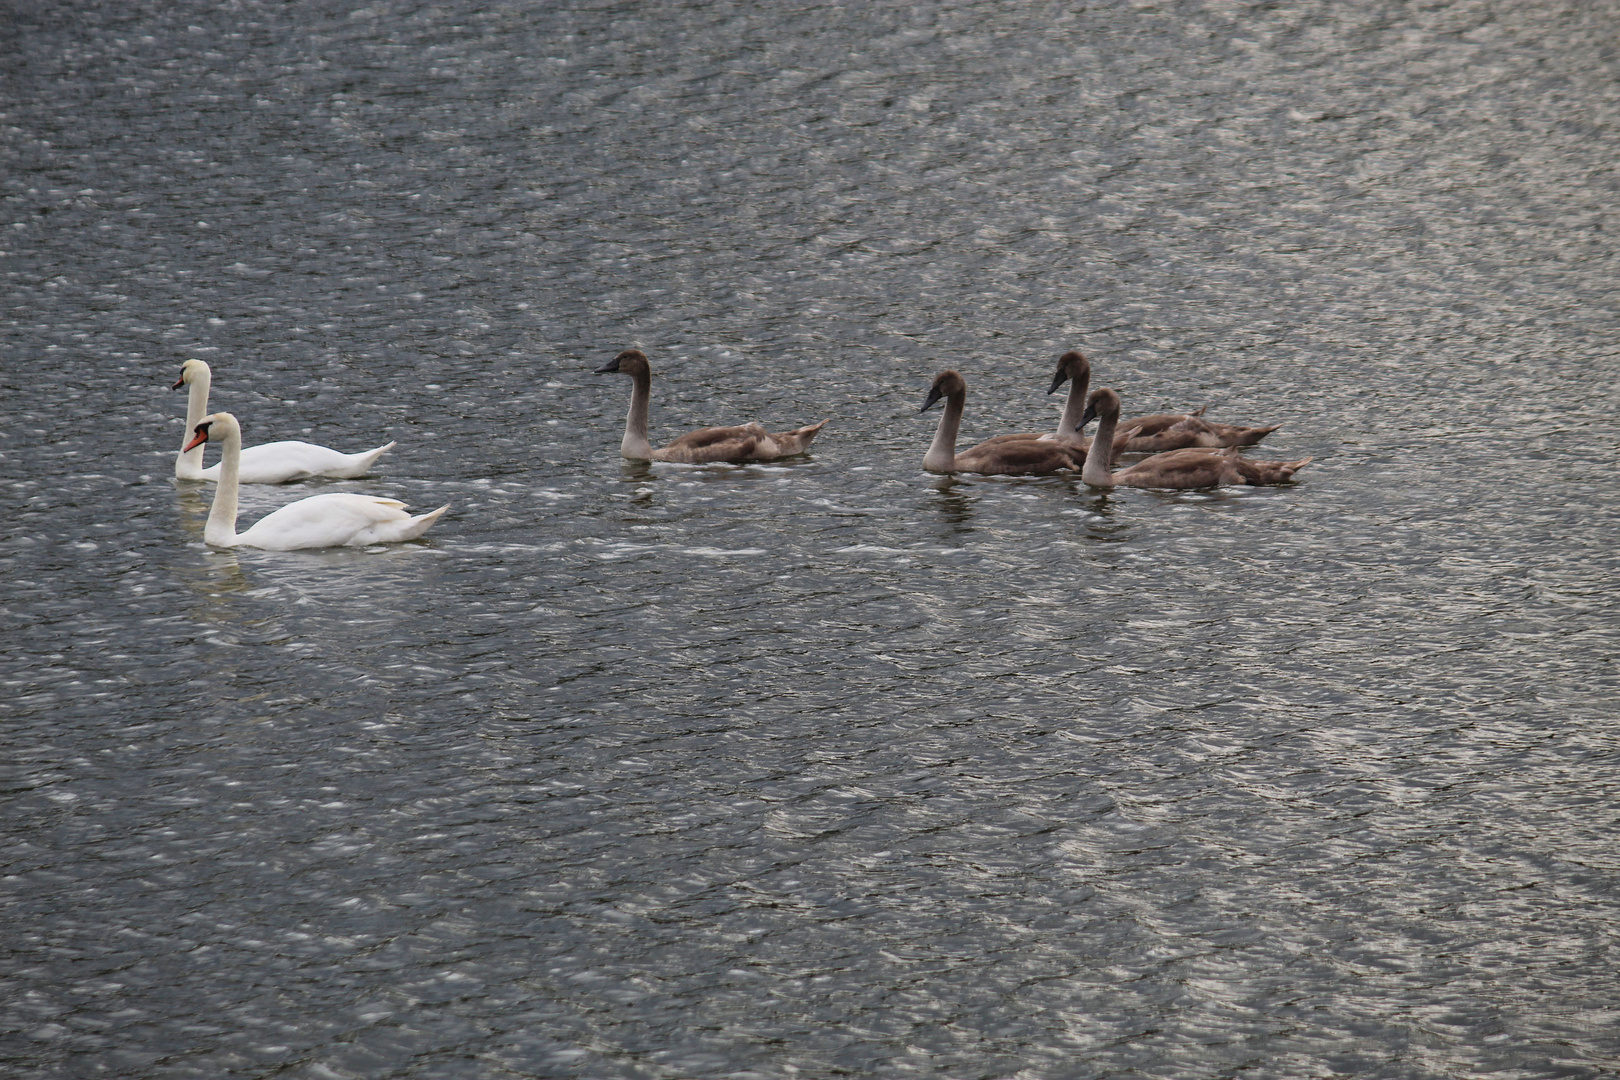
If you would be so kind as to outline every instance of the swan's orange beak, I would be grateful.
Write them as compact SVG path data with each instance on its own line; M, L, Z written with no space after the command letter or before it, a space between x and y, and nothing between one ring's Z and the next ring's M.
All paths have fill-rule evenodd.
M205 423L197 425L193 438L182 448L182 453L187 452L194 448L207 442L209 437L208 430L209 425Z
M183 376L172 385L171 389L179 389L185 386L186 382Z

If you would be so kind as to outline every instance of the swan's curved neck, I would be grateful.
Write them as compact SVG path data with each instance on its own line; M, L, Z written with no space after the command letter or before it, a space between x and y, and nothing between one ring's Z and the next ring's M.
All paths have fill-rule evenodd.
M236 522L238 511L239 470L242 441L240 430L227 430L223 445L220 474L211 508L204 529L204 541L211 546L228 547L237 545Z
M206 415L211 379L208 373L193 376L188 385L187 414L182 436L182 448L192 438L196 424ZM175 467L175 478L194 480L202 479L202 473L206 443L199 445L189 452L183 450L177 456Z
M1082 471L1082 480L1089 485L1101 487L1113 487L1115 483L1111 470L1114 453L1113 445L1118 419L1117 414L1100 418L1096 435L1091 442L1091 449L1086 458Z
M1080 420L1084 413L1089 385L1089 372L1071 379L1065 406L1055 436L1058 441L1075 441L1081 438L1079 427Z
M965 404L965 391L948 395L943 413L938 423L932 443L923 460L924 470L936 472L948 472L953 470L955 457L955 446Z
M621 456L632 459L650 460L652 450L649 439L648 426L650 395L650 372L637 372L632 374L633 388L624 434L621 444Z

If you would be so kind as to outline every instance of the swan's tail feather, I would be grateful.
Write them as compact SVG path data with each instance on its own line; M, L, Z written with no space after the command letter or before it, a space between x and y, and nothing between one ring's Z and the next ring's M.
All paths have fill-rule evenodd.
M419 535L443 516L451 505L447 503L427 513L413 516L413 525L419 526L415 535Z
M830 422L831 418L826 418L818 423L773 436L774 440L781 449L784 456L804 452L823 428Z
M449 508L450 504L447 503L434 510L424 514L411 516L408 522L404 523L397 540L409 540L418 538L428 530Z
M365 475L382 455L397 445L394 440L386 444L368 451L348 455L350 463L340 475L342 479L353 478Z
M1298 471L1313 460L1312 455L1295 461L1257 461L1235 456L1232 461L1242 475L1244 483L1257 486L1288 483Z
M1239 441L1236 445L1246 446L1257 444L1271 433L1279 429L1282 425L1273 425L1262 427L1240 429Z

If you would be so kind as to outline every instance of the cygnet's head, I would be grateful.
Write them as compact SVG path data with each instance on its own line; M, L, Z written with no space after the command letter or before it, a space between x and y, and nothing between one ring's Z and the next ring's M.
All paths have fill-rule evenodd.
M1089 397L1087 407L1080 423L1082 427L1093 419L1105 420L1110 419L1117 421L1120 414L1120 399L1117 393L1111 389L1104 388L1094 391Z
M938 375L934 381L924 403L919 411L927 411L941 399L965 393L965 381L962 376L953 370L946 370Z
M595 374L614 373L622 373L633 376L650 373L650 365L647 357L640 349L631 348L622 351L604 366L595 370Z
M1082 381L1089 381L1090 375L1089 361L1077 350L1070 350L1061 356L1048 393L1054 393L1066 382L1073 378L1078 384Z
M193 358L185 361L182 366L180 376L177 381L173 384L172 389L180 389L210 374L210 369L206 362Z

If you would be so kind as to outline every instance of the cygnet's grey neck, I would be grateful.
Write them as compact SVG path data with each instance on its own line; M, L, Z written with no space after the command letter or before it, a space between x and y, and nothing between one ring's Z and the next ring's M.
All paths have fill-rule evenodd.
M640 371L632 374L633 387L624 434L621 444L621 455L632 459L651 460L651 448L649 436L650 372Z
M923 460L923 466L926 471L941 472L952 471L955 461L955 445L965 405L965 391L948 395L930 447Z
M1073 441L1080 438L1080 421L1085 409L1087 394L1089 387L1089 374L1070 379L1070 386L1062 415L1055 436L1058 441Z
M1099 416L1098 428L1082 470L1082 480L1088 484L1100 487L1111 487L1116 485L1111 472L1114 454L1113 443L1118 422L1118 413Z

